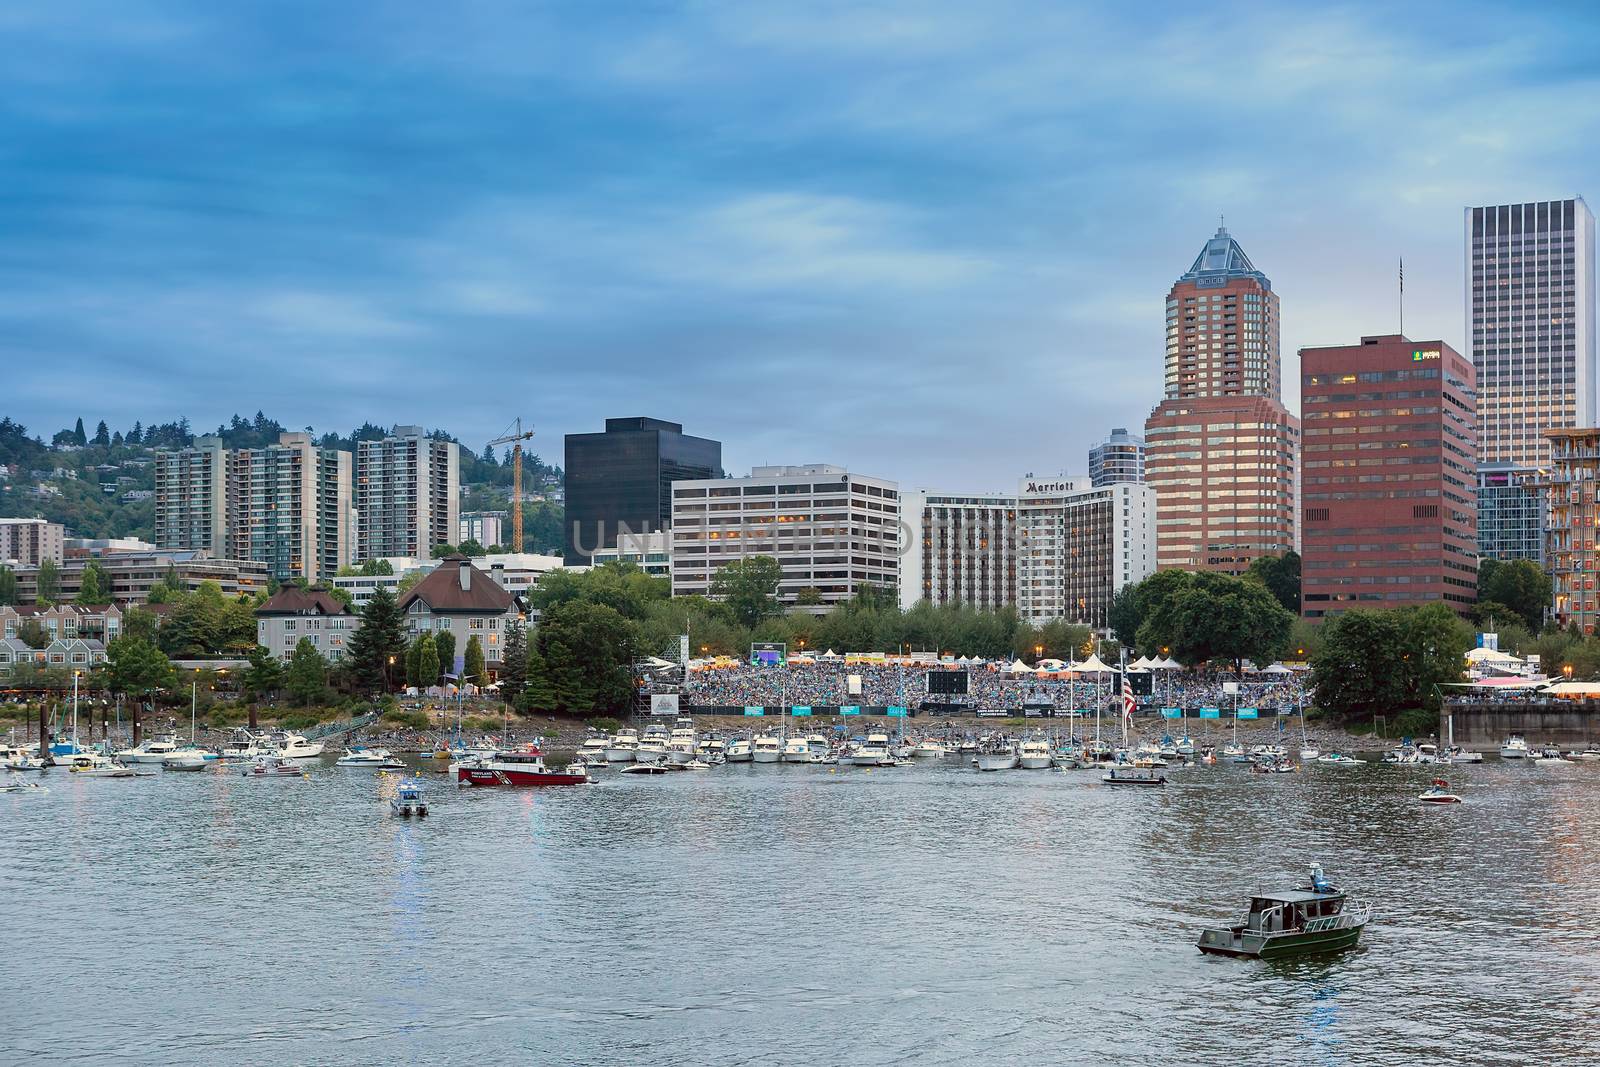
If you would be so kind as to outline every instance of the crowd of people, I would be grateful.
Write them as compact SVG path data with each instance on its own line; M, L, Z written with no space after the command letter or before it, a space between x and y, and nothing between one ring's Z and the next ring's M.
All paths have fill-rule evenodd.
M1102 707L1117 693L1115 674L1085 675L1074 679L1010 673L985 666L970 668L966 694L939 693L928 675L947 669L925 664L896 664L822 662L769 666L740 665L691 670L681 682L675 674L648 679L650 692L680 692L685 707L791 706L901 706L950 705L953 710L1051 708L1058 711ZM1151 672L1152 693L1135 697L1144 710L1179 706L1191 712L1202 707L1250 707L1266 710L1290 710L1311 699L1302 674L1232 674L1174 670ZM1228 692L1228 682L1238 682L1238 694Z

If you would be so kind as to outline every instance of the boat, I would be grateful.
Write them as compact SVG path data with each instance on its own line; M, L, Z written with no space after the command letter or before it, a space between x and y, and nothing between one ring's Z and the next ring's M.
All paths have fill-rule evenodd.
M5 781L0 783L0 793L17 793L40 794L48 793L49 789L36 782L24 778L18 774L14 773Z
M639 743L638 731L630 728L618 730L605 749L605 757L608 763L625 763L634 761Z
M212 762L210 755L206 750L192 747L183 747L165 756L162 762L163 769L170 771L200 771L206 769Z
M111 759L101 754L85 750L69 755L52 757L53 765L59 767L64 767L73 773L83 773L96 770L111 765Z
M633 763L632 765L622 768L620 773L647 775L669 773L670 768L666 764L656 763Z
M323 753L325 745L322 741L308 741L304 736L284 731L273 731L261 747L263 752L286 760L309 759L318 757Z
M282 757L274 755L264 755L258 757L251 765L242 772L242 777L249 779L288 779L293 778L302 779L307 777L307 772L300 765Z
M608 762L607 751L611 743L610 739L602 734L592 734L584 741L577 754L591 765Z
M1462 798L1449 792L1449 784L1446 780L1435 778L1428 789L1419 795L1419 801L1429 804L1455 804L1462 803Z
M979 771L999 771L1019 768L1020 758L1016 744L1009 742L992 742L979 751L975 761Z
M1453 764L1477 764L1483 762L1484 756L1482 752L1457 748L1451 748L1448 753L1448 761ZM1600 759L1600 751L1593 758Z
M347 747L335 764L338 767L365 769L404 769L406 764L394 757L389 750L381 748L370 749L362 746Z
M697 735L692 718L679 718L670 734L666 747L666 758L673 764L686 764L697 757Z
M1222 747L1221 754L1223 758L1231 760L1238 760L1246 755L1245 751L1242 746L1235 743L1229 743Z
M1309 885L1291 890L1253 895L1247 912L1230 926L1204 929L1196 945L1202 953L1238 957L1268 959L1299 955L1344 951L1355 946L1371 916L1371 906L1349 900L1346 894L1327 881L1319 864L1312 864Z
M853 765L862 766L891 766L895 762L890 751L891 740L886 733L870 732L864 741L858 744L852 752L848 762Z
M485 787L504 786L528 786L533 787L586 784L593 780L582 765L572 765L561 771L547 769L537 745L531 743L520 749L501 751L467 760L452 766L459 786Z
M1499 754L1502 759L1521 759L1526 758L1530 755L1528 745L1521 735L1512 734L1500 747Z
M1326 765L1343 766L1350 766L1363 765L1367 762L1335 751L1315 758L1315 762Z
M710 769L713 765L698 758L694 758L687 763L676 765L678 769L685 770L703 770Z
M794 737L786 740L783 744L780 756L781 761L787 763L808 763L813 762L810 745L807 739L800 737Z
M1255 773L1292 773L1298 771L1299 766L1282 756L1270 755L1256 759L1252 768Z
M702 737L699 741L697 747L697 754L700 759L714 764L722 762L727 746L724 740L714 734Z
M1017 751L1018 765L1023 769L1050 769L1053 759L1049 742L1042 738L1032 738L1022 742Z
M1555 766L1568 767L1573 765L1570 761L1558 755L1553 755L1541 754L1532 759L1532 763L1537 766Z
M745 738L737 738L727 743L724 753L724 757L728 763L751 762L753 755L751 741Z
M245 728L236 728L233 734L220 750L220 757L223 761L230 762L253 761L262 754L256 738Z
M44 769L47 764L30 749L8 745L0 746L0 768L12 771L35 771Z
M919 759L924 758L944 758L949 751L943 743L932 738L924 738L914 747L912 752L913 758Z
M1101 779L1105 785L1126 786L1164 786L1167 780L1164 774L1160 773L1159 769L1147 767L1137 767L1130 764L1121 764L1109 767Z
M1574 752L1570 754L1570 758L1574 760L1585 761L1595 761L1600 760L1600 748L1588 747L1581 751Z
M761 734L754 738L751 744L752 761L756 763L776 763L781 761L783 744L777 736L769 734Z
M639 762L663 762L667 760L667 748L669 734L665 727L658 724L652 724L646 728L634 752L634 761Z
M425 817L428 813L428 807L423 797L420 784L413 779L404 779L398 785L395 796L390 799L391 811L397 815L408 817L413 815Z
M1185 758L1191 758L1195 755L1196 747L1192 739L1186 734L1178 740L1175 747L1178 756Z
M173 735L167 734L149 740L138 746L115 753L116 758L126 764L164 764L166 756L178 750L178 745Z

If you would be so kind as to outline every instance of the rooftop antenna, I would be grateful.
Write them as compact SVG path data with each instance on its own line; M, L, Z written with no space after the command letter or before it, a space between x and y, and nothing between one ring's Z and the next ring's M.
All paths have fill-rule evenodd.
M1398 288L1399 290L1399 332L1402 338L1404 337L1404 319L1403 315L1404 303L1404 282L1403 255L1399 260Z

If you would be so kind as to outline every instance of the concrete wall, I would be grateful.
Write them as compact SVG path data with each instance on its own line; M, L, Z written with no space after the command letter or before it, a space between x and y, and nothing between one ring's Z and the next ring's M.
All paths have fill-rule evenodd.
M1454 739L1457 745L1487 752L1497 748L1510 734L1520 734L1533 746L1550 743L1566 748L1583 748L1590 744L1600 744L1600 702L1560 702L1535 705L1525 703L1446 705L1441 714L1438 736L1442 739L1446 736L1446 716L1453 714Z

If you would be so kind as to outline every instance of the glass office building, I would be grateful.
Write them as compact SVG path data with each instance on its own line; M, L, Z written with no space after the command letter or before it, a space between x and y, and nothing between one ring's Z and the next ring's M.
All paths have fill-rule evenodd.
M565 501L564 560L567 565L586 565L596 550L616 548L619 530L635 533L657 532L671 527L672 482L715 478L721 475L721 442L683 434L681 424L649 418L633 417L606 420L604 433L570 434L565 437Z

